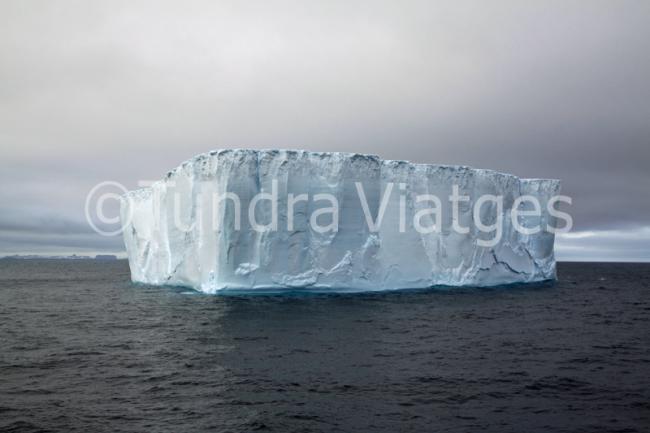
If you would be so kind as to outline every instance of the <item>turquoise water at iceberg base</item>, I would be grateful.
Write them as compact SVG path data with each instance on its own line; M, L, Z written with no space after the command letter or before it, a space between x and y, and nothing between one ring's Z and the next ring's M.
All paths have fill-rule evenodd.
M650 264L559 263L556 284L487 289L426 290L344 295L302 294L247 296L210 296L183 289L132 285L126 261L0 260L0 431L20 432L251 431L287 432L430 431L569 432L584 431L641 432L650 430Z

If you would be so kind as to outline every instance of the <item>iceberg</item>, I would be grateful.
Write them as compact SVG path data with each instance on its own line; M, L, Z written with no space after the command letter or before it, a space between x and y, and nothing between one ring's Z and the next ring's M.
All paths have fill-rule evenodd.
M411 163L406 161L383 160L376 156L350 153L273 150L224 149L202 154L188 160L149 187L127 192L121 199L121 220L132 280L139 283L182 286L207 293L306 290L338 292L428 288L440 286L489 286L555 280L554 233L546 227L554 227L557 217L552 208L553 198L559 193L560 181L548 179L521 179L512 175L470 167ZM536 207L523 198L538 200ZM513 219L514 210L521 213Z

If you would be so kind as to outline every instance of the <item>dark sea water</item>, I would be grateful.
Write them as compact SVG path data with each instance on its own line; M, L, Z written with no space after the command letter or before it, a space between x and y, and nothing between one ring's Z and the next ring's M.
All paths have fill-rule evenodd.
M559 282L552 286L403 292L357 295L311 295L228 297L193 294L185 290L131 285L127 262L0 260L0 430L6 432L56 431L67 432L161 431L390 432L408 431L471 432L650 432L650 264L559 264Z

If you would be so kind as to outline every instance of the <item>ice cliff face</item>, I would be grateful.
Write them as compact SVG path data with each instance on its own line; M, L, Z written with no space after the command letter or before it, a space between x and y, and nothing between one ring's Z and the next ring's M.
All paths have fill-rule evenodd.
M319 153L300 151L221 150L200 155L184 163L151 187L130 192L122 198L121 216L124 223L124 237L133 281L152 284L186 286L208 293L224 290L305 289L336 291L382 290L439 286L484 286L555 279L554 235L543 228L555 222L546 207L549 198L559 193L559 182L554 180L528 180L492 171L465 167L416 164L403 161L384 161L375 156L343 153ZM542 231L528 235L516 230L508 216L516 198L523 195L533 195L541 203L541 215L519 219L524 226L541 225ZM473 205L485 194L504 197L502 209L488 202L478 212L485 225L503 218L501 237L494 246L480 246L477 241L495 239L495 233L482 232L476 226ZM460 202L456 216L447 200L455 184L468 201ZM444 203L438 216L426 212L433 202L417 199L424 194L437 196ZM329 193L338 201L338 227L333 230L334 212L317 212L333 205L326 199L315 200ZM260 191L268 194L254 206L253 213L259 227L253 227L248 214L251 202ZM424 232L415 229L414 218L419 211L421 225L432 227L436 221L440 230ZM308 199L295 201L291 213L288 202L305 193ZM454 221L469 231L464 234L454 229ZM277 211L268 199L269 195L277 196ZM383 207L381 224L376 220Z

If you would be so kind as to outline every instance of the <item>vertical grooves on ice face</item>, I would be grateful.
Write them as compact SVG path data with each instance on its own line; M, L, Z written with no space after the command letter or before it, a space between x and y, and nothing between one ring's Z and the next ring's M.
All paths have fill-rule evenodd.
M515 232L511 224L505 224L502 241L492 248L476 247L476 238L483 237L472 223L471 204L461 206L459 221L472 229L468 234L455 233L451 228L452 221L447 200L453 184L459 185L461 194L470 196L472 203L482 194L504 195L503 217L509 214L514 198L527 193L539 198L543 208L550 197L559 193L559 182L552 180L522 179L488 170L477 170L466 167L414 164L403 161L382 161L375 156L351 154L289 151L222 150L200 155L183 164L149 188L128 193L122 201L121 217L127 222L124 234L133 281L157 284L178 284L209 292L225 289L240 289L296 287L341 290L373 290L426 287L438 285L485 285L537 281L554 278L553 234L549 233L526 235ZM253 232L247 221L249 199L259 192L271 192L274 178L278 181L278 231ZM324 203L314 202L313 196L321 192L333 194L339 202L339 232L319 234L309 227L309 216ZM417 233L411 218L428 203L415 203L415 197L422 194L437 195L443 203L440 233ZM384 221L378 232L372 233L366 225L355 186L357 181L363 185L374 219L388 183L394 184ZM229 203L218 206L215 213L200 197L235 192L241 197L241 231L234 230L234 206ZM309 193L310 201L297 205L294 231L287 230L287 195ZM406 232L399 233L399 201L402 193L406 201ZM174 212L179 210L181 219L192 227L187 231L177 230ZM265 203L257 215L266 222L271 215ZM554 222L546 210L537 222L543 225ZM160 199L161 212L156 216L156 196ZM484 217L494 216L494 210L487 209ZM174 204L175 196L180 196L180 204Z

